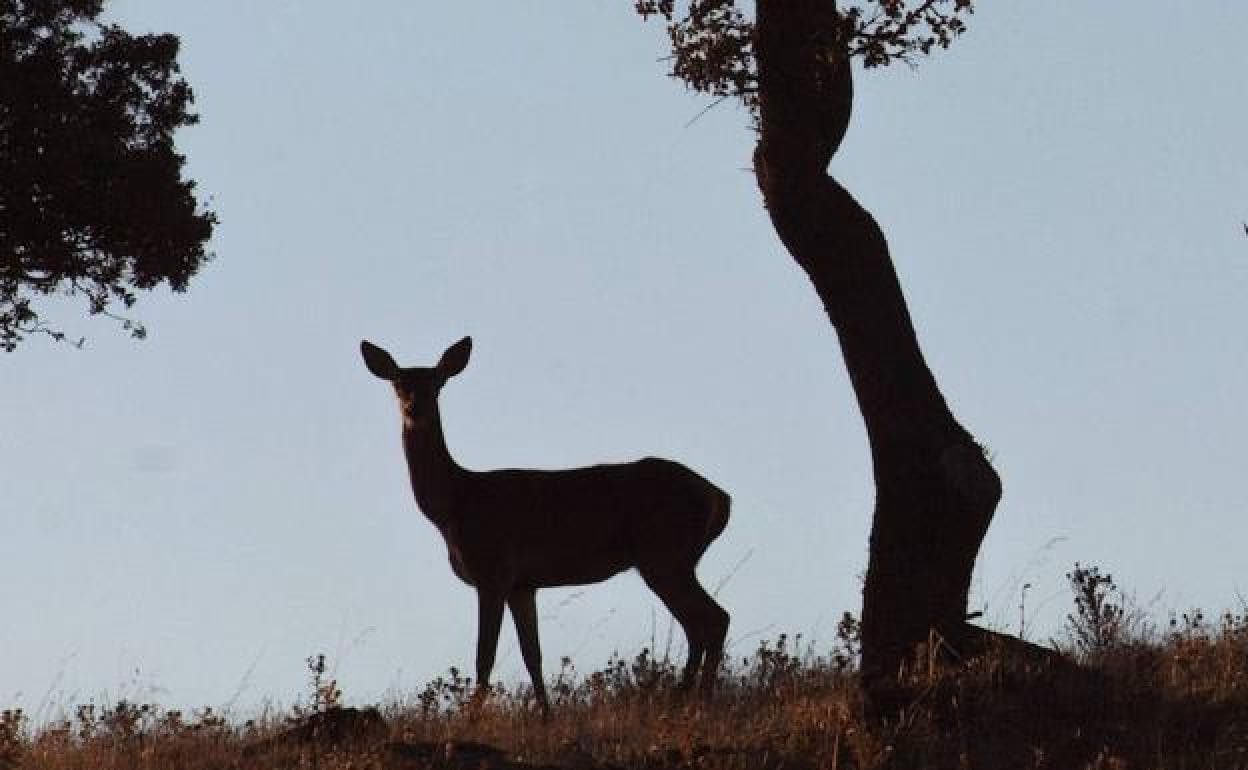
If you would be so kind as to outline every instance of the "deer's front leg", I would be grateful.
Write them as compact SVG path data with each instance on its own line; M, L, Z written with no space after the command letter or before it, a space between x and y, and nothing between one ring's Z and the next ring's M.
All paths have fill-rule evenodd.
M545 718L550 719L550 708L543 679L535 597L536 589L530 588L518 588L512 590L507 600L515 624L523 659L531 678L535 697Z
M494 664L505 599L505 591L491 587L478 587L478 634L476 660L476 668L478 688L477 692L478 698L488 692L490 675Z

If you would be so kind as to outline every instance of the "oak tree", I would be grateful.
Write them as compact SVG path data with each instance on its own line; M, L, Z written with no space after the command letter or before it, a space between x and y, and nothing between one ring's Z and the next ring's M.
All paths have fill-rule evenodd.
M1000 480L977 442L951 412L922 354L884 235L877 221L827 170L848 126L853 98L851 62L856 59L868 68L908 60L949 45L962 30L971 8L970 0L866 0L838 5L834 0L757 0L752 15L732 0L693 0L679 7L671 0L641 0L634 5L640 14L665 19L672 49L671 74L695 90L719 98L738 99L750 109L758 137L752 165L770 219L785 248L810 279L835 330L870 442L876 496L860 622L863 675L878 681L892 680L916 653L971 652L986 640L987 633L967 623L967 604L973 566L1002 491Z
M121 315L136 302L137 292L164 284L180 292L209 257L205 249L217 218L196 200L195 183L182 177L184 158L174 149L174 130L194 123L191 88L178 72L179 38L169 34L133 35L117 26L100 21L104 0L0 0L0 348L11 351L30 333L44 333L63 340L63 329L45 317L40 300L59 294L83 299L87 313L115 318L136 338L144 335L144 326Z

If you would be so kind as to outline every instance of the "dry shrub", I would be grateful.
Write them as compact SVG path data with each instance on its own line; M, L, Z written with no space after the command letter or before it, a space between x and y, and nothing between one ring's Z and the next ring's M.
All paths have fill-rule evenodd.
M826 653L797 634L760 642L753 652L726 665L717 694L707 703L677 690L678 669L669 658L644 650L630 658L614 657L600 669L581 676L566 658L550 688L555 704L553 719L543 722L528 686L494 688L486 698L474 698L474 683L455 668L412 694L396 697L373 712L345 708L337 681L327 675L323 656L309 659L311 696L288 715L273 714L237 725L208 710L187 716L146 704L83 705L71 719L33 727L19 711L0 714L0 767L109 770L310 768L333 770L372 768L681 768L773 770L923 768L1248 768L1248 616L1228 612L1210 624L1198 610L1173 618L1167 633L1136 633L1146 625L1122 623L1133 611L1108 575L1075 565L1073 622L1085 624L1060 643L1079 663L1022 659L1001 647L955 664L925 667L900 684L906 699L885 718L870 718L856 675L856 624L852 616L843 617L836 643Z

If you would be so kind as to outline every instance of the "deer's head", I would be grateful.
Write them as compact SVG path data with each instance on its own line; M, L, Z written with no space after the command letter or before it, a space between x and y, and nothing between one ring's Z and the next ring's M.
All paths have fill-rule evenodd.
M381 348L367 341L362 341L360 348L365 364L372 374L391 383L397 395L405 424L415 427L423 427L435 421L438 417L437 396L448 379L464 370L470 356L472 343L470 337L464 337L446 350L434 367L399 367L391 355Z

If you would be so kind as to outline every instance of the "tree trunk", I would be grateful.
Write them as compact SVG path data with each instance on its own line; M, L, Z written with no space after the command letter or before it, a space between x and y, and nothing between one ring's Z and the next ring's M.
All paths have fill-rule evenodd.
M968 593L974 563L1001 493L1000 480L971 436L953 417L922 355L884 237L873 217L825 170L847 127L852 103L851 68L845 56L829 62L824 52L837 33L835 4L826 0L757 0L756 39L760 104L760 136L754 157L757 180L774 227L788 251L809 276L836 331L869 439L877 492L861 616L863 674L870 680L892 679L923 644L935 639L943 650L966 654L982 635L966 622Z

